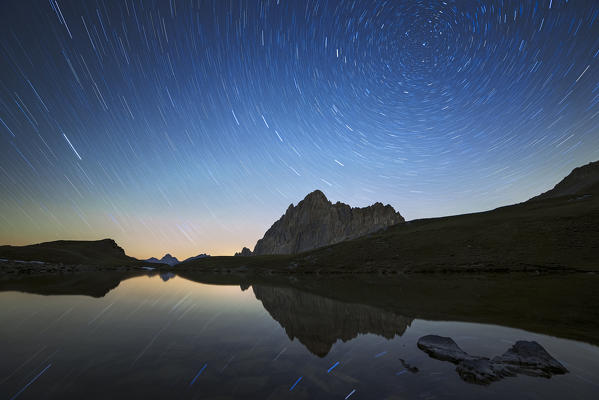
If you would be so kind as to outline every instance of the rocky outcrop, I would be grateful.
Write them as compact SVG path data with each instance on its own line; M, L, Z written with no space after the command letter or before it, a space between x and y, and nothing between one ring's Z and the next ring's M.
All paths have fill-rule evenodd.
M247 247L243 247L243 249L239 252L237 252L233 255L236 256L250 256L252 255L252 251L248 248Z
M456 366L456 371L462 379L468 382L480 384L486 384L519 374L549 378L553 375L568 373L567 369L550 355L541 345L533 341L518 341L502 355L490 359L485 357L473 356L462 350L451 338L434 335L421 336L416 345L431 357L439 360L453 362Z
M332 204L321 191L317 190L308 195L294 207L292 203L284 215L278 220L271 227L257 243L252 255L277 254L294 254L356 238L404 221L404 218L389 205L384 205L378 202L370 206L362 208L354 208L339 202Z
M263 306L274 319L279 322L291 340L296 338L311 352L320 357L325 357L338 340L347 341L356 338L358 335L372 333L391 340L397 335L401 336L412 322L411 318L404 317L384 310L363 304L347 303L291 288L252 285L255 297L262 302Z
M557 184L554 188L531 199L528 201L533 201L566 196L586 196L599 195L599 161L595 161L583 166L576 168L567 176Z

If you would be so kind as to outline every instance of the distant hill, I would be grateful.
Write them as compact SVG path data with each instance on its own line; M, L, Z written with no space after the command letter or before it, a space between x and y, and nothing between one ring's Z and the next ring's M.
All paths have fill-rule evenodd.
M243 247L241 251L234 254L234 256L238 257L239 256L250 256L252 255L252 251L248 248L247 247Z
M64 240L48 242L24 246L0 246L0 258L15 260L32 261L38 261L69 264L106 265L124 265L140 261L132 257L127 256L122 248L118 246L114 240L110 239L105 239L94 241L84 241Z
M168 252L160 259L158 259L154 257L152 257L144 261L151 263L165 264L171 266L173 266L179 263L179 260L175 257L171 256Z
M182 261L181 262L181 263L195 260L199 259L206 258L210 257L210 255L203 253L196 256L190 257Z
M404 218L389 205L378 203L362 208L352 208L348 205L340 202L332 204L320 190L316 190L307 196L295 206L291 204L283 216L271 226L262 239L257 242L252 255L283 254L294 254L356 238L404 221Z
M599 161L595 161L583 166L576 168L567 176L557 184L554 188L531 199L528 201L534 201L546 199L567 196L599 195Z
M185 262L192 261L204 258L210 257L210 255L203 253L196 256L190 257L182 261L180 261L176 258L167 253L160 259L152 257L144 261L151 263L164 264L171 266L177 265L177 264Z

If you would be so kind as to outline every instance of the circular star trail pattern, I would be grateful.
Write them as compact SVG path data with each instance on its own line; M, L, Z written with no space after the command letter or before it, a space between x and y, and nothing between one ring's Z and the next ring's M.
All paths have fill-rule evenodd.
M599 158L599 4L594 1L557 0L505 1L196 1L84 1L4 1L0 7L0 242L18 244L63 238L90 239L112 236L134 257L158 256L168 251L182 258L200 253L229 254L245 245L250 247L287 207L318 187L331 199L360 207L378 201L391 204L408 219L482 210L524 200L551 187L572 168Z

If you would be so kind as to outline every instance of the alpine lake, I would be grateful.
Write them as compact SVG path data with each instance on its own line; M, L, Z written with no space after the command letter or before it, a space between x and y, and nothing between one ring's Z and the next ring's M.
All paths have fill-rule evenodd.
M165 271L85 273L23 278L0 282L0 397L10 399L53 399L74 398L97 399L448 399L599 399L599 310L595 289L599 287L599 276L592 274L548 275L492 275L356 276L352 277L286 276L259 278L186 273L181 275ZM467 354L489 359L501 355L519 341L534 341L568 371L556 374L517 373L487 381L469 379L458 372L455 363L430 356L418 346L418 340L427 334L449 337Z

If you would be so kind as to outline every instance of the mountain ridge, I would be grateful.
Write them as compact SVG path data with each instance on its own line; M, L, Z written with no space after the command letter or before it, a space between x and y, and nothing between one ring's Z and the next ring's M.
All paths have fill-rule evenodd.
M199 259L204 258L210 257L208 254L204 253L199 254L195 256L190 257L182 261L180 261L169 253L166 253L160 260L155 257L151 257L143 261L151 263L160 264L166 264L172 267L173 266L182 263Z
M172 257L170 253L166 253L161 259L158 259L154 257L147 259L144 261L151 263L166 264L172 267L180 262L176 257Z
M539 198L482 212L442 217L420 219L394 225L374 233L294 255L264 255L249 257L218 257L205 262L200 261L184 266L209 272L237 272L245 274L300 273L368 273L459 272L463 273L531 271L542 272L576 272L599 271L599 196L593 194L597 161L574 171L569 175L578 176L576 190L566 192L572 195L553 192L546 198ZM566 178L555 186L563 187L573 179Z
M139 260L126 255L124 250L112 239L103 239L94 241L60 240L22 246L0 246L0 258L16 260L48 262L72 264L105 265L124 265L139 262Z
M551 198L555 198L567 196L580 196L599 195L599 161L595 161L574 169L564 178L560 181L551 189L530 199L529 201L537 201Z
M277 272L292 273L361 273L370 272L387 273L410 272L499 272L522 271L553 272L567 271L574 272L597 271L599 267L599 198L595 193L599 161L574 170L550 191L525 202L483 212L436 218L419 219L393 225L369 234L295 254L279 255L256 255L252 257L202 257L178 264L178 270L195 269L213 272L236 272L256 274ZM111 238L95 241L57 241L25 246L0 246L0 259L51 262L62 264L101 265L142 265L146 262L128 256ZM303 205L324 205L330 209L335 206L320 192L313 192L306 203L288 206L288 213ZM20 268L13 262L15 271L21 269L32 272L32 267ZM352 208L337 202L343 209Z

